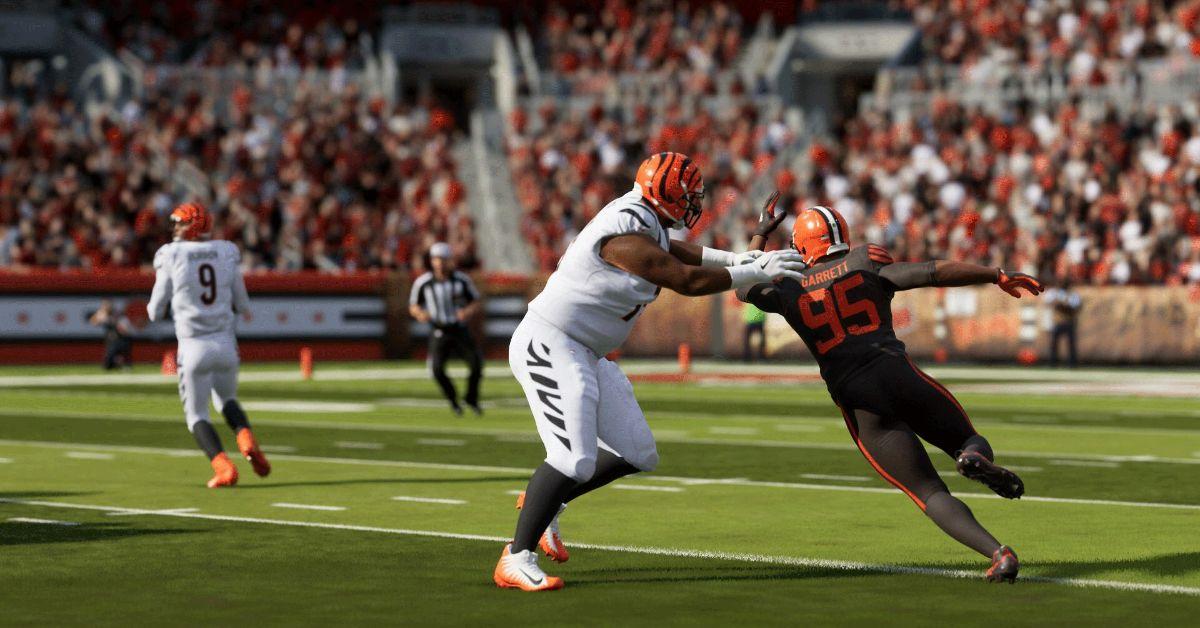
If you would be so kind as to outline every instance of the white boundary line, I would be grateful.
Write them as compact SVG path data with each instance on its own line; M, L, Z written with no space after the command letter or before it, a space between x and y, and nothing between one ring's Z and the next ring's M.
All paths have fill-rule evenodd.
M941 569L896 565L874 564L853 561L670 548L614 545L575 542L572 547L605 551L686 558L697 558L875 573L904 574L966 579L979 579L979 571ZM218 521L352 531L501 543L511 541L509 537L381 527L208 514L57 502L0 498L0 502L46 507L125 513L131 515L164 516ZM1022 581L1050 583L1085 588L1095 588L1122 591L1200 596L1200 587L1092 579L1029 576Z
M532 473L533 469L526 468L378 459L342 458L298 455L275 455L275 459L301 462L463 471L491 473L510 473L522 479ZM638 481L677 482L685 486L710 484L748 487L871 493L891 495L901 495L894 488L749 480L742 478L704 478L656 475L648 475ZM0 439L0 446L22 446L61 449L86 449L160 455L175 457L194 457L203 455L197 450L160 448L99 444L9 440ZM1112 506L1185 510L1200 510L1200 504L1186 504L1155 502L1140 502L1082 498L1023 496L1020 501L1060 504ZM1001 499L997 494L956 492L955 497L971 499Z

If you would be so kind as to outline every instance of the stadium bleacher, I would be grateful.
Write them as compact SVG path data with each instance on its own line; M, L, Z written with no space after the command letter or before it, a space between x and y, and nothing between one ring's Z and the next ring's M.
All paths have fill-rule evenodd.
M521 227L535 269L551 270L569 240L596 211L630 184L630 172L646 154L669 148L690 153L702 164L709 189L709 217L689 236L727 247L743 241L764 190L781 186L790 209L818 203L834 204L847 216L857 237L887 245L898 258L940 257L970 259L1098 284L1200 283L1199 102L1178 96L1169 86L1195 76L1200 3L905 3L919 31L920 64L883 70L856 113L816 134L788 122L771 87L737 70L752 34L739 11L725 3L695 5L615 1L550 5L531 25L536 78L507 113L502 144ZM249 267L283 270L409 268L429 241L448 239L467 268L480 264L468 194L454 148L467 126L433 100L392 104L362 85L362 68L370 63L379 11L323 4L232 2L162 4L127 0L113 4L79 3L76 20L113 50L130 52L145 63L146 97L118 111L88 112L22 74L37 74L20 63L8 65L0 137L8 148L0 174L0 263L13 266L88 267L145 265L164 236L165 211L180 197L208 185L224 236L242 243Z

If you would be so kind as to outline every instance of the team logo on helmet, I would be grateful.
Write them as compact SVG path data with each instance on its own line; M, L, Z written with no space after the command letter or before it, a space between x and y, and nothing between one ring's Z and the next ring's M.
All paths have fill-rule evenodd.
M702 203L705 193L703 178L697 165L687 155L671 152L662 152L647 158L639 167L635 180L640 192L651 204L659 214L671 222L674 228L694 226L702 214Z
M185 203L175 208L170 215L170 220L173 225L186 225L185 229L179 238L185 240L197 240L208 232L211 227L211 218L207 210L198 203Z
M845 219L834 209L823 206L815 206L801 211L793 226L792 245L801 255L806 264L811 265L824 256L848 250L850 246L848 228Z

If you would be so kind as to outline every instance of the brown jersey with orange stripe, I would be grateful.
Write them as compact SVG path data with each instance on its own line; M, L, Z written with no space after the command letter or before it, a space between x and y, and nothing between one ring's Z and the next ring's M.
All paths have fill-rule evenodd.
M857 371L883 355L905 356L905 346L895 335L892 322L891 302L896 290L933 285L933 262L896 264L882 246L868 245L851 248L848 252L825 257L804 272L801 281L788 279L772 284L758 284L746 292L746 300L765 311L780 313L801 337L817 361L830 392L835 395L840 384Z

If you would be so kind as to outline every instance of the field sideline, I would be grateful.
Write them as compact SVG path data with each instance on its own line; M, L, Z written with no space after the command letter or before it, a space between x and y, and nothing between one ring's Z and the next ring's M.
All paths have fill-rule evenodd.
M777 377L813 374L809 366L696 363L692 380L677 382L639 380L675 370L670 362L629 362L638 395L660 442L661 468L573 502L562 522L572 561L543 567L567 580L565 591L535 597L496 589L490 583L491 567L515 520L514 497L542 455L522 398L503 364L488 363L485 417L453 417L418 363L319 364L313 381L302 381L291 365L248 365L239 393L277 470L268 480L255 479L243 462L241 486L224 492L204 489L208 467L184 428L173 380L147 367L107 376L90 367L0 367L0 544L6 557L0 590L13 592L0 624L189 623L253 618L267 624L367 621L430 624L521 622L536 624L856 624L905 620L973 624L1184 623L1200 608L1200 484L1200 403L1193 398L1200 376L1182 371L930 367L959 398L997 453L1027 481L1028 498L1010 503L953 474L952 461L937 451L934 464L984 523L1022 555L1023 581L1014 586L987 585L979 579L987 562L942 535L903 495L876 477L854 447L820 382L777 381Z

